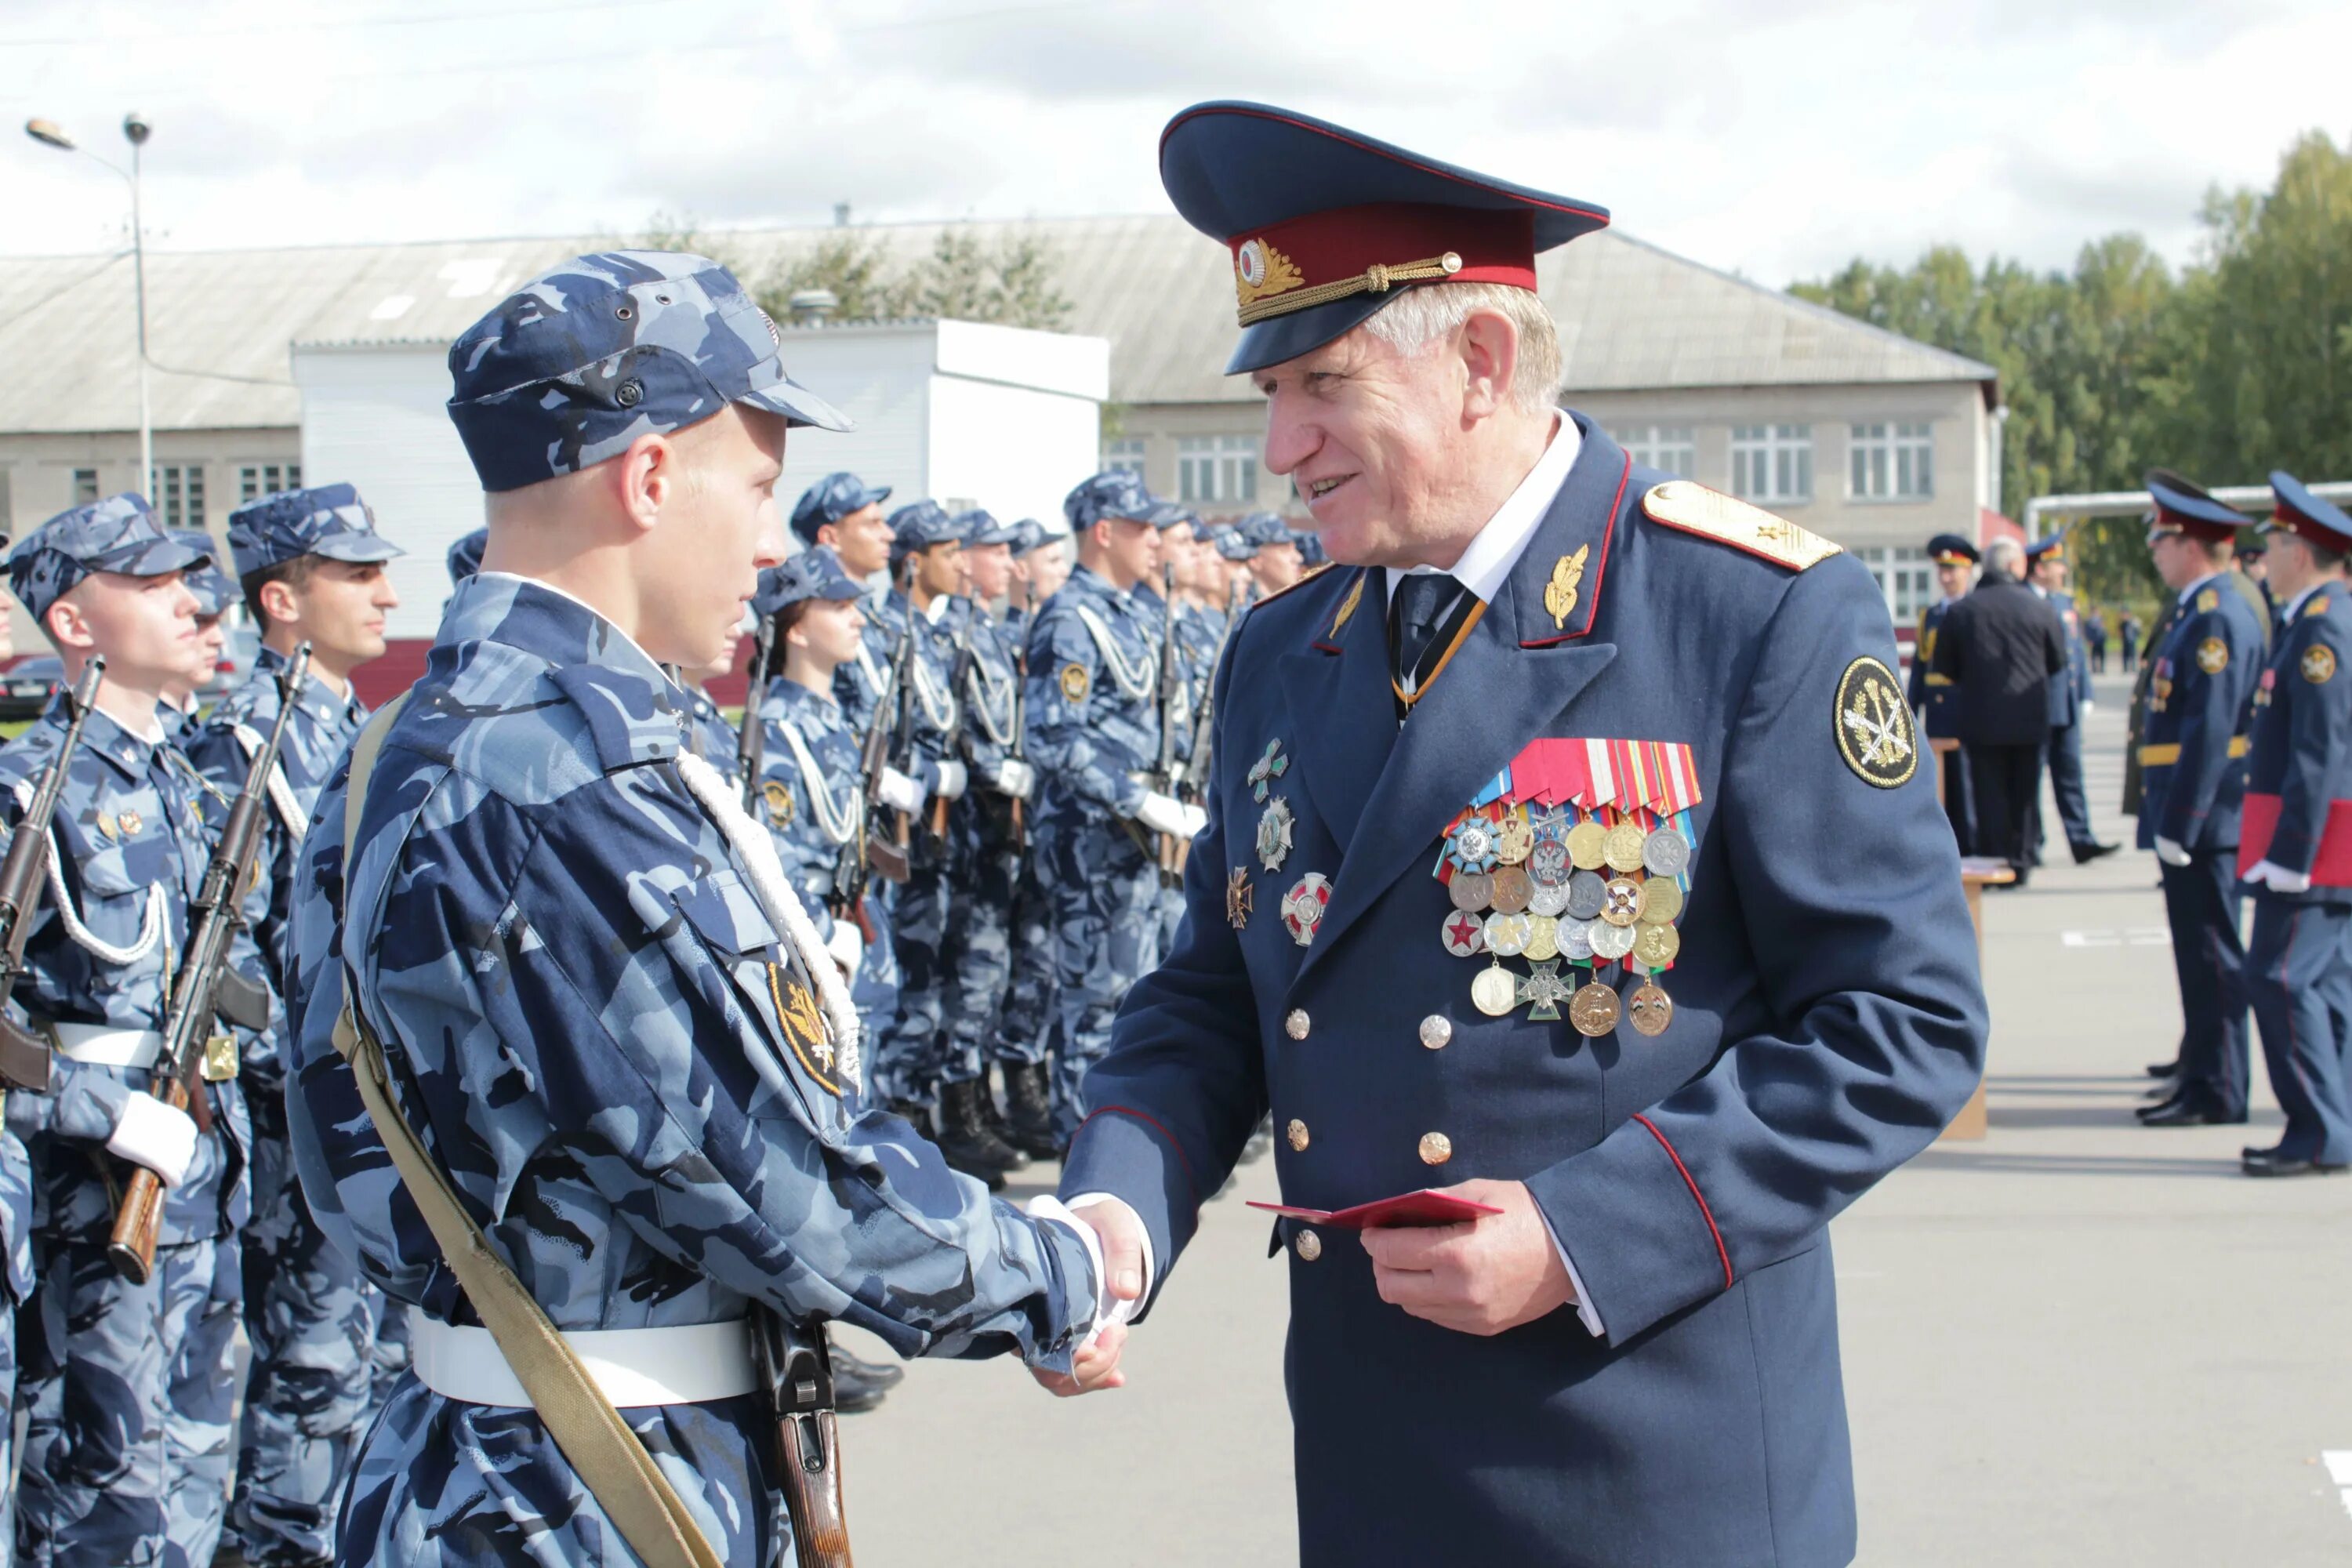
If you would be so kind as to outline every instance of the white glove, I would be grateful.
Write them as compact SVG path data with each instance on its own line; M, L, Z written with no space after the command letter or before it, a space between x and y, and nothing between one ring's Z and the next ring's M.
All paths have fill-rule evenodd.
M1188 840L1195 838L1205 830L1207 819L1205 809L1196 805L1188 805L1183 807L1185 815L1184 827L1181 836Z
M1034 790L1036 777L1034 768L1024 761L1008 758L1000 765L993 786L997 793L1017 800L1028 800Z
M1194 830L1190 821L1188 807L1173 797L1155 792L1148 793L1141 806L1136 814L1136 820L1155 832L1189 838Z
M2181 846L2176 842L2158 836L2154 841L2155 851L2159 860L2168 865L2179 868L2189 866L2192 862L2191 855Z
M2309 873L2295 873L2265 859L2257 863L2247 874L2244 880L2254 885L2267 885L2276 890L2286 893L2299 893L2309 890L2313 883Z
M149 1092L133 1092L106 1146L110 1152L152 1171L166 1186L176 1186L184 1177L195 1152L197 1127L189 1114L167 1105Z
M897 810L910 813L919 810L926 794L919 783L907 774L885 765L878 792L883 803Z
M826 950L847 976L855 977L861 962L865 945L862 933L855 920L841 919L835 921L834 928L825 943Z
M960 799L964 793L969 781L968 769L963 762L949 760L937 763L940 776L935 794L949 801Z

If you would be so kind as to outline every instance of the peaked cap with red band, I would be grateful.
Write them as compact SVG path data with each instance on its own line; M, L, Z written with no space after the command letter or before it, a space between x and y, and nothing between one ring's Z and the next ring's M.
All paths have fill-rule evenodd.
M2238 530L2251 525L2254 520L2214 500L2203 488L2169 469L2150 469L2143 479L2156 506L2151 532L2181 534L2208 542L2227 542L2235 537Z
M1171 121L1160 143L1162 183L1178 212L1196 228L1227 244L1233 254L1241 336L1225 369L1236 374L1279 363L1321 346L1369 319L1401 289L1431 281L1490 281L1535 289L1535 255L1609 224L1607 209L1461 169L1291 110L1247 102L1218 101L1189 108Z
M2261 525L2263 532L2277 529L2291 531L2321 549L2336 552L2352 551L2352 516L2323 498L2316 496L2291 474L2277 469L2268 477L2277 503L2271 518Z

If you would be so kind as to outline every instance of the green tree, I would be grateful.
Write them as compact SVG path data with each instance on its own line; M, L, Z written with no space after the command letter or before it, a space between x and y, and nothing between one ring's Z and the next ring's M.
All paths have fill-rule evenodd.
M966 227L944 227L929 254L903 266L897 264L884 242L870 231L834 230L807 247L790 250L771 268L755 291L773 316L785 319L790 296L800 289L825 289L836 295L838 317L848 320L943 317L1045 330L1066 327L1074 307L1058 287L1056 259L1037 236L1013 231L986 243Z
M880 241L869 231L836 228L805 247L790 251L773 264L753 291L772 317L788 321L790 297L800 290L828 289L837 298L836 315L848 320L887 320L908 314L906 290Z

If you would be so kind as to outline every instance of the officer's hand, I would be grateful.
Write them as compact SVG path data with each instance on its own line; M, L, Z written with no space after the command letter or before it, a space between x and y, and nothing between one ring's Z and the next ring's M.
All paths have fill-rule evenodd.
M1375 1282L1381 1299L1439 1326L1471 1334L1494 1335L1545 1316L1575 1299L1560 1251L1524 1183L1472 1181L1442 1190L1453 1195L1501 1208L1506 1212L1456 1226L1369 1229L1361 1233L1363 1246L1373 1260Z
M1124 1386L1125 1381L1119 1363L1128 1329L1122 1322L1107 1325L1074 1360L1072 1373L1066 1374L1032 1368L1032 1375L1040 1385L1059 1397L1066 1398L1101 1390Z
M168 1187L177 1185L184 1177L194 1154L197 1133L195 1123L188 1115L143 1091L131 1095L121 1118L106 1142L109 1152L150 1170Z
M899 811L911 813L919 809L923 802L924 791L920 784L906 773L886 765L883 770L878 794L883 803Z

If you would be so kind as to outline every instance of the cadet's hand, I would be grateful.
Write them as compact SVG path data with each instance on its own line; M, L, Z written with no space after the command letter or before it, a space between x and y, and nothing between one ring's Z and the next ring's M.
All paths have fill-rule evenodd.
M132 1094L106 1146L110 1152L153 1172L166 1187L176 1186L184 1179L195 1152L197 1131L191 1116L142 1091Z
M1150 830L1176 837L1191 837L1192 828L1187 807L1174 797L1155 792L1147 794L1135 819Z
M1472 1181L1442 1190L1453 1195L1505 1209L1503 1214L1447 1226L1373 1228L1362 1232L1362 1243L1373 1261L1376 1284L1381 1299L1427 1321L1466 1334L1493 1335L1548 1315L1575 1299L1560 1251L1524 1183Z
M834 929L825 944L826 950L845 976L854 979L862 960L864 946L862 932L854 920L839 919L835 921Z
M1107 1325L1074 1360L1072 1373L1066 1374L1032 1368L1034 1380L1058 1397L1066 1398L1101 1390L1125 1386L1124 1373L1118 1367L1128 1327L1121 1322Z
M960 799L964 793L968 784L968 772L965 764L959 761L942 761L937 764L939 778L936 794L950 801Z
M897 769L885 765L877 792L883 803L899 811L911 813L919 809L923 802L925 792L922 785L912 777Z
M995 791L1011 798L1026 800L1034 791L1036 774L1032 765L1019 759L1008 758L1000 766L994 784Z

